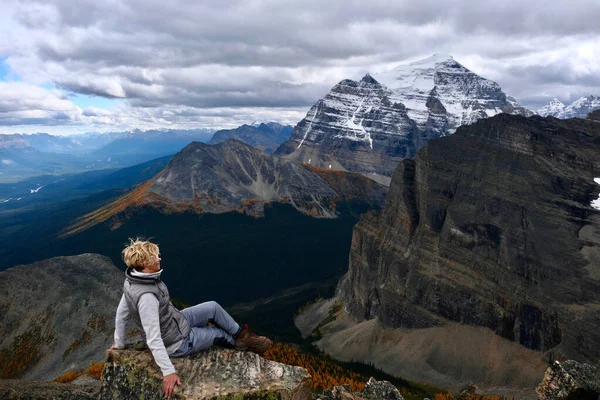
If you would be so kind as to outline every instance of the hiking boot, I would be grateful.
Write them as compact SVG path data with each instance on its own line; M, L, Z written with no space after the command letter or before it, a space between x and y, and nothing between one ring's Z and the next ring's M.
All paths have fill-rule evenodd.
M247 351L253 352L262 355L269 349L272 344L272 340L264 336L259 336L255 334L250 332L248 325L243 325L242 330L236 338L235 347L236 350Z

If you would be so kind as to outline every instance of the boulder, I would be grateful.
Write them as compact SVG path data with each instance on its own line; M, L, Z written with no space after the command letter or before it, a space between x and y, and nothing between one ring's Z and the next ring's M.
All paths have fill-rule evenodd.
M588 364L575 362L577 361L569 360L562 363L557 361L552 366L548 368L541 383L536 390L540 400L565 400L569 399L594 400L600 398L600 371L596 368Z
M174 398L184 399L256 399L305 400L310 399L311 377L305 369L267 360L256 354L225 349L214 348L188 357L171 359L183 386L176 387ZM139 398L150 400L163 398L162 376L149 351L115 350L108 350L106 363L102 376L102 385L99 398L103 400L114 399Z

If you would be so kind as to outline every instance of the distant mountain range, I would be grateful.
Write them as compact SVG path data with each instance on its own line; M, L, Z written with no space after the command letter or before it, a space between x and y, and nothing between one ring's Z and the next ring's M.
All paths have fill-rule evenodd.
M389 183L391 175L401 159L414 157L417 151L431 139L452 134L458 126L472 123L479 119L492 116L503 112L530 116L534 113L518 105L514 99L503 92L497 83L479 76L463 66L448 55L437 54L429 58L406 65L401 65L388 72L376 75L365 75L360 81L344 80L334 86L328 94L311 108L304 119L295 127L290 140L279 147L276 152L290 159L322 167L359 172L385 183Z
M294 128L289 125L283 125L273 122L267 123L255 123L251 125L245 124L237 128L228 130L220 130L215 133L209 143L210 145L221 143L229 139L237 139L247 144L258 148L268 153L272 153L280 145L289 139Z
M118 168L137 164L175 153L193 141L207 142L212 136L213 131L205 129L193 130L160 130L101 133L89 133L71 136L56 136L43 133L28 135L22 134L0 135L0 182L15 182L29 177L43 175L55 175L110 168Z
M586 118L589 113L600 108L600 97L598 96L591 95L586 97L581 97L570 104L566 105L556 98L550 101L548 104L536 111L537 114L543 116L550 116L562 119L573 118Z
M56 136L45 133L0 135L0 182L15 182L29 177L43 175L55 175L109 168L118 168L137 164L176 153L193 141L215 144L231 139L236 139L271 154L282 143L290 138L293 127L270 122L249 125L245 124L235 129L215 131L208 129L178 130L159 130L98 133L94 132L70 136Z

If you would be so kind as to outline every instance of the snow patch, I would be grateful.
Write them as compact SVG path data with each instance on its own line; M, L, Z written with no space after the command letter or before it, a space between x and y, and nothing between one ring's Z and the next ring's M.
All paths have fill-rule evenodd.
M305 133L303 138L297 148L298 149L301 147L308 135L312 127L313 122L317 115L319 102L315 105L313 114L308 127Z
M590 204L592 207L598 210L600 210L600 194L598 198L598 199L592 201ZM600 178L594 178L594 182L600 185Z

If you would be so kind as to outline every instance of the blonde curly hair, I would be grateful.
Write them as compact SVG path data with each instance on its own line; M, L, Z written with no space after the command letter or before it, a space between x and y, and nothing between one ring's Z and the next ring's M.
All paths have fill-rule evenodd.
M150 265L154 263L158 260L160 253L158 245L146 240L143 240L139 238L133 239L129 238L130 242L128 246L126 246L122 252L122 259L128 267L138 270L144 269L146 265Z

